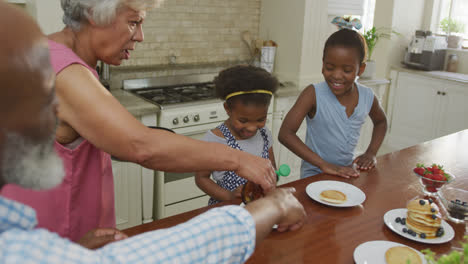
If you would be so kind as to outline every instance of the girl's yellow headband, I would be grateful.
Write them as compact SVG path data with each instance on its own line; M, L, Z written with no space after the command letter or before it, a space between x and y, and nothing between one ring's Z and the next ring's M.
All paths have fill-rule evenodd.
M226 96L225 100L227 100L232 97L239 95L245 94L260 93L272 95L272 92L267 90L252 90L250 91L241 91L232 93Z

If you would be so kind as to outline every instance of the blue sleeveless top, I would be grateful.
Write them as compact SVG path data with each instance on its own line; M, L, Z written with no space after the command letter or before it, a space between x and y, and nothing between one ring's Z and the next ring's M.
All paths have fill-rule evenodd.
M373 91L369 88L356 83L359 95L358 103L350 117L348 119L345 106L341 105L337 98L331 91L326 81L314 85L316 97L316 111L315 116L311 119L307 114L306 118L307 128L305 144L313 151L326 161L333 164L343 166L350 166L354 157L354 151L359 139L360 134L360 130L366 119L369 113L373 103L374 97ZM323 172L319 168L303 160L301 168L301 179L310 176Z

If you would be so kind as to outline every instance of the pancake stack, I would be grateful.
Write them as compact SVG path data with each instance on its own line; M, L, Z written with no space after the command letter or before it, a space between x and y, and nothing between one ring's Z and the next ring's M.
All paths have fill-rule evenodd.
M409 202L407 206L407 216L406 223L407 227L418 235L422 238L434 238L439 237L443 235L443 228L441 228L441 216L438 208L436 204L431 201L423 199L416 199Z

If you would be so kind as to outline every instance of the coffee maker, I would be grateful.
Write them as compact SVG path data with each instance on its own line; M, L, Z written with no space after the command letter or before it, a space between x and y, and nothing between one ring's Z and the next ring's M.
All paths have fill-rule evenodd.
M433 36L431 31L416 30L415 34L412 39L405 53L404 59L402 63L408 67L418 69L430 71L439 70L443 69L447 45L445 37L437 36Z

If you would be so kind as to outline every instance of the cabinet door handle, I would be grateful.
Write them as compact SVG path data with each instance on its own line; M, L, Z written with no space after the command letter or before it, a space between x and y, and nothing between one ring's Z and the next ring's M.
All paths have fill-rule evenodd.
M437 95L440 95L442 93L439 91L437 91Z
M446 92L442 92L442 95L445 96L446 94Z

